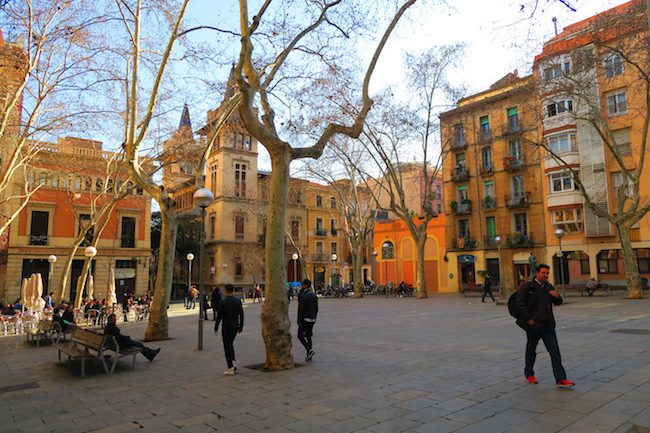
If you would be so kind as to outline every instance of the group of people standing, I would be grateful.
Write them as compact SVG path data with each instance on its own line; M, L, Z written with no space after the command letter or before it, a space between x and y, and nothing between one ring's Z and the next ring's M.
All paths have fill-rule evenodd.
M226 284L224 290L224 296L220 297L217 287L213 292L212 307L215 312L215 335L218 335L219 326L221 325L221 333L227 365L224 375L233 376L237 371L237 366L234 347L234 341L237 335L243 331L244 321L243 305L240 299L234 296L234 287L230 284ZM313 331L318 312L318 298L312 289L310 279L304 279L298 297L298 311L297 315L298 331L298 338L306 351L306 361L311 361L315 354L312 341ZM216 299L215 292L219 295Z

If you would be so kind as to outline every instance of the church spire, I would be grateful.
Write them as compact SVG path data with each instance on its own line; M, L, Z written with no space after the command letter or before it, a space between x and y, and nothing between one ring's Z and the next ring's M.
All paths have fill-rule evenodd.
M184 104L183 110L180 121L178 129L179 132L185 130L192 132L192 126L190 116L189 109L187 104Z
M236 85L234 76L235 64L233 63L230 71L228 80L226 84L226 88L224 96L224 101L229 100L235 93L235 87Z

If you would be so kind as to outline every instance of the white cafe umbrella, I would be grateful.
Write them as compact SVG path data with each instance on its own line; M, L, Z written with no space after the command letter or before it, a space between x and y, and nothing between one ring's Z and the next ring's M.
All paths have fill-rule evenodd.
M29 310L31 310L33 306L33 299L35 280L35 275L31 274L27 282L25 293L25 308Z
M111 305L117 304L116 292L115 279L115 272L113 268L111 268L109 272L109 282L106 301L107 301L107 305Z
M88 276L87 285L87 297L89 301L92 297L93 299L94 289L94 279L92 275L90 275Z
M21 286L21 299L20 297L21 304L24 307L27 301L27 292L28 280L27 278L23 278Z
M43 291L43 285L42 276L40 273L36 273L34 280L34 294L32 304L32 309L37 312L42 312L45 306L45 301L42 297Z

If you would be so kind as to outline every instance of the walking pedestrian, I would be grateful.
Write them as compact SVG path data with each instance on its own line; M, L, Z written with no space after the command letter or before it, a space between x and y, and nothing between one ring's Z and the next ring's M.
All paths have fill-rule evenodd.
M237 368L234 347L234 341L237 334L242 332L244 324L244 317L243 308L241 300L233 295L234 289L233 285L227 284L224 291L224 295L219 304L215 325L215 335L217 335L219 325L223 320L222 331L222 340L228 369L224 371L224 375L231 376L237 372Z
M565 370L562 364L560 351L555 330L556 324L553 313L553 305L561 305L563 300L559 293L549 284L548 279L550 268L545 264L538 264L536 270L535 277L521 285L516 294L517 324L526 331L527 341L525 353L525 366L524 373L528 382L532 384L538 383L534 373L534 365L536 358L536 348L541 338L551 358L552 367L557 386L566 388L575 386L575 383L567 379Z
M485 301L486 295L488 295L488 293L490 297L494 303L496 302L491 289L491 278L489 274L485 272L484 277L484 281L482 299L483 304Z
M217 313L219 304L222 298L220 291L220 289L216 286L214 286L211 295L211 305L213 312L213 321L216 321Z
M298 297L298 315L297 319L298 325L298 338L301 343L306 349L306 361L311 361L315 353L312 347L312 342L313 328L316 321L318 310L318 302L316 294L311 289L311 281L308 279L304 279Z

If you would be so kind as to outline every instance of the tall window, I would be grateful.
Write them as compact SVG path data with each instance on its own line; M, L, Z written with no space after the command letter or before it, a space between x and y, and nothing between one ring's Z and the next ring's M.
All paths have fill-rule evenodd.
M330 208L332 209L336 209L337 205L336 198L334 197L330 197Z
M316 221L316 234L319 235L324 235L323 220L322 218L317 218Z
M618 273L618 250L603 250L598 253L597 257L598 263L598 270L599 274L614 274Z
M135 246L136 217L121 217L121 248L134 248Z
M566 170L561 172L551 173L549 176L549 184L551 193L555 193L567 191L571 191L575 190L575 186L572 175L570 171Z
M606 78L611 78L623 74L624 70L623 62L621 57L617 52L606 57L604 61L604 70Z
M484 172L492 172L492 152L491 147L488 146L483 148L481 152L482 156L482 168Z
M453 144L457 147L463 147L465 144L464 132L463 125L461 124L456 124L458 125L454 125L454 142Z
M77 235L83 232L86 233L81 245L83 246L87 246L91 244L94 236L94 228L89 228L91 220L90 214L79 214L79 222Z
M48 245L48 234L49 216L49 212L45 211L32 211L31 214L30 240L29 245Z
M518 131L520 128L518 114L518 108L516 107L512 107L507 109L508 127L508 131L513 132Z
M323 254L324 251L323 246L323 242L319 241L317 242L316 243L316 250L317 254Z
M624 195L629 198L633 197L634 193L634 182L630 179L626 179L625 175L621 172L613 173L613 177L615 190L617 193L619 189L624 188Z
M494 182L492 181L486 181L484 182L483 195L484 199L489 197L490 198L494 199L495 197Z
M623 114L627 112L627 102L626 91L625 90L612 93L607 96L607 100L608 110L609 115L616 115Z
M560 77L564 74L568 74L570 71L570 60L565 60L545 67L542 72L544 80L549 80Z
M526 213L517 213L513 215L513 222L514 232L523 235L527 235L528 233L527 221L527 217Z
M572 209L566 209L554 211L551 214L553 226L563 229L566 233L574 233L581 232L583 228L583 213L582 208L576 208Z
M457 153L456 155L455 153L456 163L456 168L464 168L466 165L466 157L464 153Z
M211 191L216 198L217 194L217 164L212 164L210 167L210 187Z
M470 236L470 221L465 219L466 220L459 220L458 223L458 237L461 238L469 238Z
M490 131L489 116L485 115L487 116L481 116L479 120L480 122L480 138L483 140L488 140L490 137Z
M243 264L243 263L240 257L236 257L235 260L235 275L236 277L240 277L244 275Z
M210 237L213 238L215 237L216 231L216 215L211 213L209 223L209 227Z
M524 179L522 175L511 176L511 189L513 200L518 200L525 196L524 187Z
M246 150L252 150L252 137L249 135L244 135L244 145Z
M573 111L573 103L571 97L566 99L560 100L552 102L546 105L546 109L545 110L547 117L551 117L567 112Z
M461 202L462 202L469 199L468 191L467 186L459 186L457 190L458 196L458 201Z
M323 205L323 200L321 195L316 195L315 199L316 201L316 207L322 207Z
M496 218L494 217L487 217L486 220L486 226L487 244L489 245L493 245L495 241L496 240L494 240L497 234L496 225Z
M337 244L336 242L332 242L331 245L331 254L338 254L337 249Z
M521 143L519 140L510 140L508 144L508 156L509 156L514 160L518 160L516 161L522 160L522 156Z
M624 156L632 154L631 142L630 133L630 128L625 128L613 131L612 132L613 140L612 144L616 151L619 156Z
M243 239L244 237L244 229L245 223L244 216L240 215L236 215L235 218L235 238L238 239Z
M637 261L639 273L650 273L650 249L646 248L640 248L635 251L637 256Z
M563 134L554 135L546 138L546 144L549 150L553 153L557 154L574 151L576 150L576 133L561 133Z
M395 258L395 252L394 245L391 241L386 241L382 243L382 259L391 259Z
M336 236L337 234L337 230L336 221L335 219L331 219L330 222L330 228L332 236Z
M299 239L300 231L300 221L298 220L292 220L291 223L291 234L292 238L294 241L298 239Z
M235 163L235 197L246 197L246 164Z

